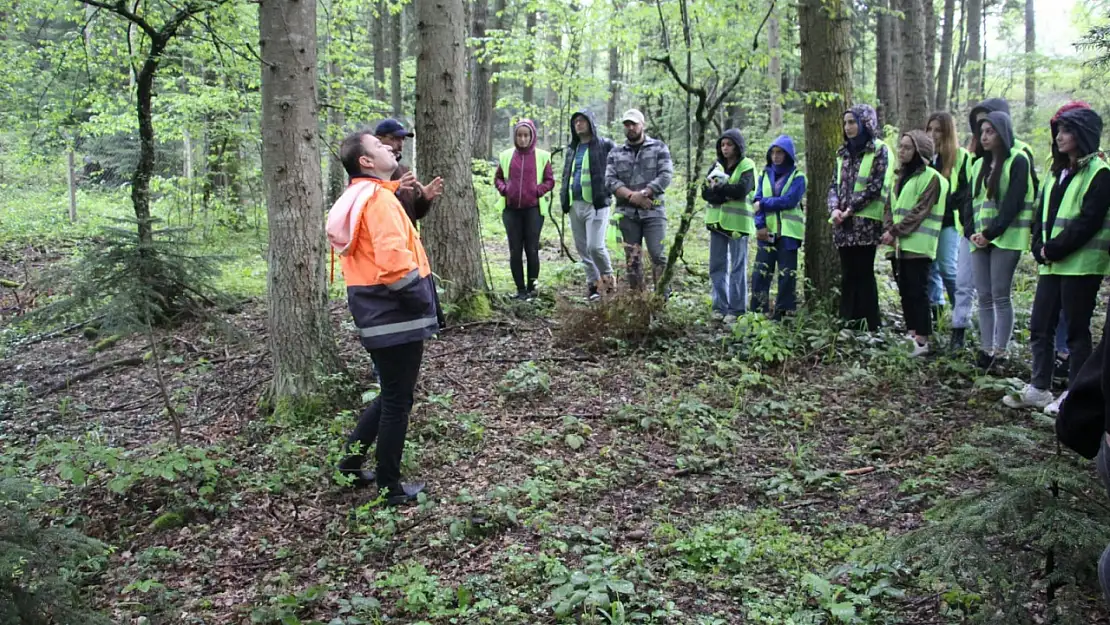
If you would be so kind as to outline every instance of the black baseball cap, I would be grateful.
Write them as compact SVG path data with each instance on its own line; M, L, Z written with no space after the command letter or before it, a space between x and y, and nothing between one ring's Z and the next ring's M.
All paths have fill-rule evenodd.
M415 136L413 132L407 130L400 122L395 119L390 118L382 121L375 126L374 134L378 136L411 137Z

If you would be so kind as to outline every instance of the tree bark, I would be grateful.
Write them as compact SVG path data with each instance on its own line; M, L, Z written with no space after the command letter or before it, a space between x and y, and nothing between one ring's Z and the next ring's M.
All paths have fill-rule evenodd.
M904 41L905 47L903 51L905 61L900 72L902 79L902 94L901 129L923 129L928 116L928 93L926 71L925 17L924 2L929 0L902 0L902 6L905 17L903 30L905 34Z
M610 96L607 104L606 115L606 124L610 125L617 119L621 88L620 57L619 47L611 45L608 50L608 57L609 65L608 74L610 89Z
M261 61L262 165L269 225L268 278L268 327L274 374L271 389L272 406L282 411L294 408L318 394L321 377L340 368L328 312L326 274L323 199L320 153L317 140L318 110L317 86L316 3L279 0L259 0L259 20Z
M1025 5L1025 94L1024 129L1026 133L1033 131L1036 105L1036 40L1034 0L1026 0Z
M960 1L960 17L958 25L957 48L956 57L953 67L950 95L950 110L958 110L960 106L960 87L963 83L968 41L966 26L967 18L967 1Z
M402 11L393 11L390 15L390 86L392 115L399 120L404 119L402 81L402 67L404 44L402 17Z
M492 67L488 58L484 58L486 32L489 15L489 0L475 0L473 10L471 36L476 42L477 49L473 54L474 62L473 66L474 78L472 82L474 118L472 141L472 158L482 160L492 160L492 117L494 106L492 84Z
M905 64L905 22L903 0L890 0L890 8L900 14L892 17L891 44L893 99L895 106L894 125L900 127L904 126L906 103L903 96L903 92Z
M466 63L465 39L467 30L463 0L421 0L417 5L419 51L417 59L416 108L416 132L421 141L417 157L419 170L425 178L443 177L444 191L435 208L424 220L423 232L434 271L441 279L450 300L484 299L485 280L482 268L478 216L470 166L470 132L468 96L465 85Z
M501 63L492 63L491 74L491 106L489 122L489 128L486 152L489 158L493 158L493 125L495 121L495 113L498 107L500 91L500 81L497 79L501 71ZM497 30L503 33L508 26L506 14L507 0L494 0L494 25Z
M378 0L373 6L370 16L370 31L373 59L373 74L375 99L379 102L387 102L387 96L385 89L386 80L385 75L385 70L388 60L387 56L386 33L386 16L388 12L388 3L384 0Z
M967 31L968 35L967 54L967 87L970 100L981 100L983 91L982 54L982 40L981 42L983 0L965 0L967 7Z
M781 86L782 80L781 57L781 29L778 11L774 10L768 22L768 46L770 57L768 68L768 81L770 85L770 125L772 134L777 136L782 133L783 125L783 110L781 102Z
M831 226L828 222L827 199L828 186L835 176L836 152L842 140L842 113L850 104L852 91L850 54L850 20L845 0L803 0L798 4L803 90L807 92L832 93L838 95L835 101L820 105L807 97L804 109L807 170L807 200L805 275L810 289L807 293L808 301L825 300L827 304L834 304L832 295L839 284L840 267L839 256L832 242Z
M935 110L946 110L949 102L949 80L952 68L953 39L955 11L955 0L945 0L940 55L940 66L937 74L935 94L933 105Z
M898 97L895 78L895 64L893 44L894 32L893 22L895 18L885 11L879 11L876 15L876 86L879 118L880 124L898 124ZM876 6L880 9L890 9L889 0L878 0Z
M345 121L344 109L342 105L343 100L342 79L342 68L330 57L327 66L330 93L328 95L329 108L327 114L327 126L325 135L328 139L328 146L326 150L327 162L326 205L331 206L344 191L346 184L346 173L338 154L338 146L343 136Z
M69 218L71 222L76 222L77 218L76 183L75 155L72 147L67 150L67 174L69 205Z
M535 47L534 40L536 34L537 18L537 11L531 10L527 13L526 20L526 37L528 41L528 49L524 66L524 80L522 98L523 103L528 110L534 103L534 86L532 78L535 70L534 59L534 51Z
M925 40L925 76L927 91L926 108L932 107L936 98L936 73L937 17L933 0L922 0L925 18L924 36Z
M561 62L563 58L562 39L559 27L550 14L546 14L544 20L547 31L547 51L544 56L548 65ZM554 137L558 137L557 128L553 130L548 123L541 120L536 120L542 139L541 145L546 149L552 145L552 134L554 131ZM544 105L546 110L550 111L559 109L559 94L549 83L544 96ZM577 74L576 70L571 75Z

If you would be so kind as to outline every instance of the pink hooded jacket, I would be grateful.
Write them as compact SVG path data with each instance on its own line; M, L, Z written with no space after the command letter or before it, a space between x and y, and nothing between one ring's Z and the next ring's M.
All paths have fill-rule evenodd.
M551 163L547 163L543 173L543 182L537 185L535 146L537 134L535 124L529 119L522 119L513 128L514 141L516 132L522 125L530 129L532 139L528 147L524 149L516 148L510 162L509 172L503 172L499 163L495 176L495 186L501 195L506 198L506 207L512 209L521 209L539 206L539 199L552 191L555 184Z

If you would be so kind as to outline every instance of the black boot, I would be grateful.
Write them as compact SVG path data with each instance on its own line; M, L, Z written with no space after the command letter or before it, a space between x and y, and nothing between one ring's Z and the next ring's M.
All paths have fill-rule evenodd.
M351 478L350 484L344 484L357 488L364 488L375 484L376 480L376 474L370 470L362 469L362 464L364 460L361 456L353 455L342 459L338 466L338 470L341 475Z
M976 366L985 373L989 370L994 362L994 357L984 351L980 350L977 353Z
M386 503L389 506L398 506L403 505L417 501L419 493L423 492L425 487L424 482L404 483L399 482L382 489L385 491Z
M951 337L949 345L949 349L954 352L965 349L966 343L966 328L953 328L951 332Z

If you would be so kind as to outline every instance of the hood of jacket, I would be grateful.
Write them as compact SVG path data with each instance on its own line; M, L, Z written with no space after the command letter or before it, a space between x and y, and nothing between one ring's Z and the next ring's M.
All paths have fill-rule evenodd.
M598 138L597 124L595 114L588 109L580 109L572 115L569 122L570 130L570 146L575 147L580 143L579 137L575 131L574 124L576 118L580 116L584 117L587 121L590 127L590 132L594 139Z
M1067 127L1076 137L1079 146L1081 159L1098 152L1103 128L1103 121L1096 111L1089 108L1074 108L1063 113L1052 123L1052 146L1053 156L1056 157L1059 153L1056 141L1057 134L1062 127Z
M723 164L727 162L722 152L721 147L722 141L726 138L730 139L738 148L737 163L745 157L746 149L746 142L739 129L728 129L721 135L716 144L717 160Z
M996 131L1003 143L1006 152L1008 153L1014 148L1015 138L1013 128L1012 121L1008 113L1000 111L993 111L988 114L986 121L989 121ZM983 156L986 152L980 143L976 151L977 156Z
M926 165L931 164L935 153L935 148L934 143L929 134L924 131L915 129L904 133L903 136L908 136L914 144L916 152L923 160Z
M772 164L771 153L773 148L777 147L783 150L787 155L789 159L789 163L792 167L796 165L796 151L791 136L783 134L776 138L771 144L766 153L766 164L770 167Z
M1009 115L1010 109L1008 101L1002 98L991 98L982 101L970 110L968 119L970 131L978 137L978 125L975 120L979 113L1003 112Z
M513 128L513 144L517 151L518 152L529 153L534 151L537 139L537 133L535 124L532 120L525 118L517 122ZM530 143L526 148L522 149L516 146L515 139L517 130L522 126L530 129L531 133L531 139Z

